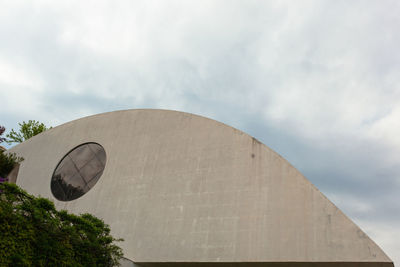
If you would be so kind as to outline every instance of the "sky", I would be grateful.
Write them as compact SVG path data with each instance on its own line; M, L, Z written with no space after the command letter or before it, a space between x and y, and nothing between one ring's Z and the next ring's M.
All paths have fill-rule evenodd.
M174 1L132 0L108 1L48 1L0 0L0 124L9 130L18 128L18 122L34 119L55 126L89 115L123 109L152 108L179 110L204 116L226 123L253 136L283 156L299 170L379 245L395 263L400 264L400 4L397 0L372 1L368 0L237 1L231 0Z

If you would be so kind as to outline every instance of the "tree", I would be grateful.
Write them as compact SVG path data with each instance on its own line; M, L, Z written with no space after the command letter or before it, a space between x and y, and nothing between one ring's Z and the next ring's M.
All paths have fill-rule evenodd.
M53 203L47 199L30 195L15 184L0 183L0 266L117 266L122 256L122 250L114 242L123 240L112 238L109 226L99 219L90 214L74 215L64 210L57 211Z
M20 128L18 133L13 128L10 133L5 136L7 137L6 141L8 144L17 143L21 143L26 140L40 133L52 128L53 127L46 127L45 124L41 123L38 121L33 120L29 120L28 122L23 121L23 123L19 123Z
M19 163L24 160L23 159L22 157L18 157L15 153L5 153L4 151L0 151L0 177L7 177L7 176L12 170L17 163Z
M18 157L15 153L6 153L1 148L0 150L0 179L5 179L6 176L11 172L15 165L15 164L20 163L23 159L22 157ZM5 138L1 137L5 131L5 127L1 126L0 127L0 143L1 143L6 140Z

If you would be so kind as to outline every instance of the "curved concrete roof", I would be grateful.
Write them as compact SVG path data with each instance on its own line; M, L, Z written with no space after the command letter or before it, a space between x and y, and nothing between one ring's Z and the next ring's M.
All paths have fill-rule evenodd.
M121 244L126 257L138 263L208 262L247 263L289 262L294 263L339 263L360 264L367 263L371 266L393 266L392 262L377 245L333 204L298 171L274 151L245 133L213 120L187 113L162 110L127 110L101 114L80 119L61 125L32 138L10 150L25 158L19 169L17 184L33 194L49 198L55 202L57 208L77 213L89 212L104 219L111 227L113 236L125 238ZM54 169L65 154L75 147L86 142L97 142L103 146L107 155L107 161L102 177L90 191L76 200L65 202L56 200L50 191L50 182Z

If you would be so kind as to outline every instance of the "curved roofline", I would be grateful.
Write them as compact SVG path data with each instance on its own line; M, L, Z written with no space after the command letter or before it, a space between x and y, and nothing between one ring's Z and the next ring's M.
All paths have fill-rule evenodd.
M276 153L281 157L284 159L281 155L254 137L243 131L227 124L217 120L193 113L176 110L160 109L145 108L141 108L139 109L124 109L112 111L105 112L96 114L90 115L72 120L61 124L46 130L46 131L39 134L37 135L41 135L43 133L47 132L51 132L52 130L64 125L65 125L76 122L77 121L94 117L97 117L105 115L112 113L119 113L133 111L156 111L175 112L179 113L186 114L204 119L212 121L230 128L243 134L250 136L254 141L264 145L265 146ZM34 136L29 139L24 141L23 143L27 142L36 137L37 136ZM11 149L19 145L20 144L17 144L12 147L9 148Z
M77 121L83 120L91 118L98 117L113 113L120 113L138 111L155 111L172 112L185 114L214 122L216 123L232 129L240 133L248 136L252 139L254 143L258 143L265 147L269 150L273 152L278 156L285 161L298 172L302 175L304 179L308 180L316 190L321 191L304 176L302 172L301 172L286 159L281 155L267 145L259 141L259 140L243 131L227 124L214 119L192 113L182 111L174 110L162 109L142 108L140 109L124 109L106 112L90 115L70 121L51 128L42 133L27 140L22 143L18 144L13 147L8 150L10 150L26 142L30 142L33 139L42 134L48 133L55 129L65 125L71 124ZM322 194L326 199L330 201L324 194ZM335 206L337 209L336 205Z
M39 134L25 141L10 148L8 151L12 151L14 147L16 147L24 143L29 142L34 139L38 136L51 132L55 129L65 125L71 124L77 121L83 120L91 118L98 117L113 113L119 113L137 111L155 111L172 112L185 114L208 120L224 126L232 129L240 133L248 136L252 139L254 143L258 143L265 147L269 150L273 152L278 156L285 161L298 172L302 175L304 179L308 180L316 190L321 191L304 176L302 172L301 172L286 159L284 157L274 150L254 137L241 130L222 122L218 121L214 119L192 113L182 111L174 110L162 109L142 108L140 109L126 109L111 111L90 115L80 118L58 125ZM330 201L327 197L323 194L326 199ZM335 206L337 209L336 205Z
M53 127L50 129L46 130L46 132L67 124L72 123L76 121L105 115L112 113L119 113L133 111L156 111L173 112L185 114L189 115L208 120L232 129L240 133L248 136L252 138L254 143L258 143L264 146L275 153L281 158L288 162L291 166L301 173L297 168L296 168L287 160L280 154L253 136L241 130L227 124L223 122L217 120L193 113L176 110L160 109L145 108L141 108L139 109L124 109L112 111L105 112L96 114L90 115L70 121L57 126Z
M225 123L205 116L183 111L176 110L149 108L142 108L138 109L124 109L112 111L105 112L91 115L72 120L68 122L64 123L52 128L52 129L56 128L65 124L71 123L76 121L88 118L100 116L105 115L111 113L116 113L134 111L157 111L174 112L186 114L205 119L216 122L240 132L240 133L245 134L251 137L255 140L260 143L262 143L254 137L241 130L229 125Z

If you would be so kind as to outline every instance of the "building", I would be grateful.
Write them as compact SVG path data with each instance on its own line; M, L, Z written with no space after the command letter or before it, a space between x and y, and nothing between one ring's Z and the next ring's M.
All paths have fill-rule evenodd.
M120 244L127 259L139 265L212 265L319 266L393 266L392 262L378 246L356 225L333 204L297 170L278 154L252 137L236 129L213 120L187 113L162 110L127 110L101 114L76 120L51 129L14 147L9 150L25 158L18 170L16 183L32 194L52 199L57 207L77 214L87 212L99 217L111 226L113 236L125 239Z

